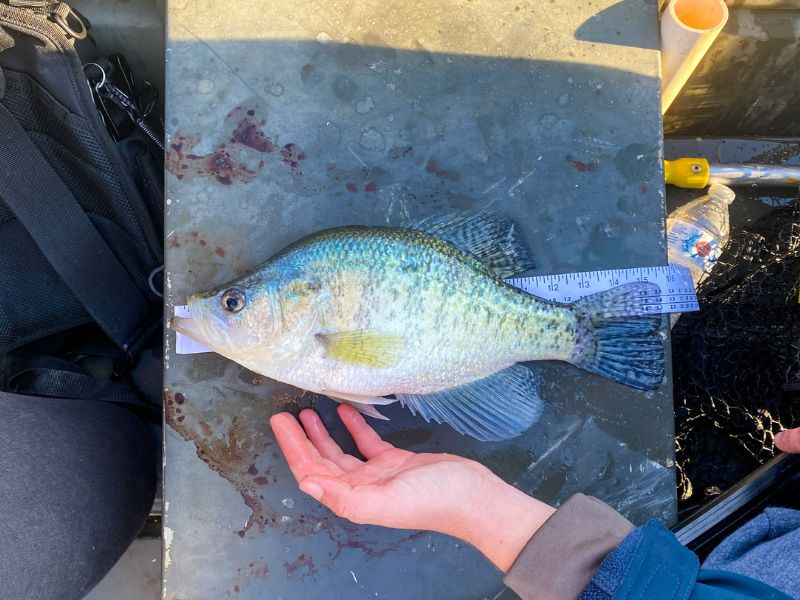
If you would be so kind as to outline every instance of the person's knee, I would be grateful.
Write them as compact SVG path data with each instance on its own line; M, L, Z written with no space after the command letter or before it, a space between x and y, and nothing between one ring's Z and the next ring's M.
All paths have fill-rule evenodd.
M89 589L113 566L143 525L153 501L156 479L156 449L151 435L138 417L126 409L102 402L0 396L0 406L5 417L0 424L0 477L4 482L0 495L0 570L4 581L19 582L18 598L78 598Z

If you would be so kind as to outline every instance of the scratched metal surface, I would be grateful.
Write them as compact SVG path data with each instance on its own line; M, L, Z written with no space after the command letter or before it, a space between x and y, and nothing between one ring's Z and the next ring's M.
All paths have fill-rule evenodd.
M498 4L492 0L439 0L281 3L248 1L174 0L168 3L167 76L167 313L191 291L219 284L257 264L302 235L341 224L402 224L428 214L491 208L504 211L517 221L542 273L665 264L656 0L600 0L592 4L560 0ZM315 405L343 443L348 443L330 402L259 377L216 355L175 356L173 332L166 332L165 524L164 596L171 600L238 598L507 598L499 575L475 550L443 535L348 525L301 495L278 452L266 420L276 411ZM675 515L672 406L669 385L649 395L604 381L565 365L539 363L547 406L543 419L520 438L503 443L479 443L389 407L390 422L377 425L388 440L411 450L452 452L476 458L525 491L556 504L578 490L599 496L639 523L653 516L672 521Z

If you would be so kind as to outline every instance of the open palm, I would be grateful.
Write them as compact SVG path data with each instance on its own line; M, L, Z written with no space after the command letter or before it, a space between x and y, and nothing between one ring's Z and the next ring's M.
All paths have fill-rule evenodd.
M495 478L490 471L477 462L449 454L417 454L396 448L379 437L358 412L344 404L338 408L338 413L366 461L345 453L330 436L316 412L306 409L299 415L303 427L288 413L277 414L270 420L277 440L302 490L320 501L340 516L357 523L403 528L425 529L455 534L468 525L462 521L471 513L471 506L482 494L485 484Z

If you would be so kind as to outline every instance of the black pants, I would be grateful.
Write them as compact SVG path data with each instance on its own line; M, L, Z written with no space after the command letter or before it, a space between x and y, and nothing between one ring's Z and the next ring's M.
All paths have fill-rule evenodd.
M152 434L136 415L123 408L106 402L39 398L0 393L0 600L75 600L87 594L112 567L140 531L152 505L156 482L155 444Z

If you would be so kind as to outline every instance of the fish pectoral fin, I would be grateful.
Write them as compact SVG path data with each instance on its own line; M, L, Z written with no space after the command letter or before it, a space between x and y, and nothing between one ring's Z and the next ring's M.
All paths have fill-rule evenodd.
M429 233L454 245L460 249L473 255L500 278L509 278L534 268L534 264L520 239L514 222L497 213L491 212L481 212L468 215L448 215L431 217L411 223L408 228Z
M324 334L317 334L317 337L326 349L326 357L338 361L351 364L380 368L388 367L397 362L405 345L404 337L372 330L357 330L353 331Z
M433 420L439 423L446 423L460 433L469 435L481 441L497 441L517 437L540 418L543 408L543 403L539 394L540 378L525 366L516 365L472 383L427 395L417 395L395 394L402 406L407 406L413 414L418 414L428 421Z

